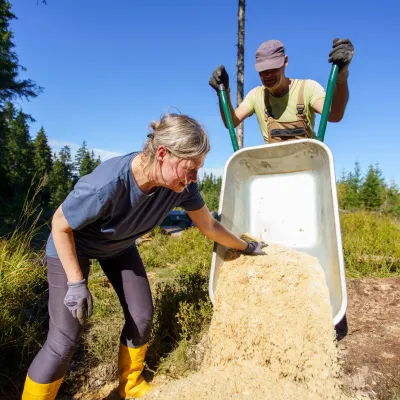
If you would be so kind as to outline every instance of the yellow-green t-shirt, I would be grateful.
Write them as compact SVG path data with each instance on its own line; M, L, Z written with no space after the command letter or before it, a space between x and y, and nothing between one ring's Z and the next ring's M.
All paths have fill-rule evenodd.
M281 97L275 97L269 94L269 100L272 110L275 119L280 122L291 122L297 120L297 111L296 107L298 99L298 95L302 80L295 79L288 93ZM250 91L240 105L240 107L245 107L251 114L255 113L263 136L266 143L268 143L268 136L267 123L265 119L264 86L258 86ZM304 93L305 113L308 123L312 130L314 129L315 119L315 113L311 106L318 100L325 98L325 92L323 87L317 82L313 80L306 80L304 88Z

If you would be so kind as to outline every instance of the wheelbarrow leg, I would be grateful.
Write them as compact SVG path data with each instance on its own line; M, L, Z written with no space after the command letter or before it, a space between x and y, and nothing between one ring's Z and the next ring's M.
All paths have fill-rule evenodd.
M341 321L335 326L336 335L336 339L339 341L345 337L347 335L348 331L348 326L347 321L346 314L345 314Z

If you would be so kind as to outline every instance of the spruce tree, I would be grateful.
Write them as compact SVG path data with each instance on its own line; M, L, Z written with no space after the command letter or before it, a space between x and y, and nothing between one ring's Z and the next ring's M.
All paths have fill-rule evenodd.
M49 204L51 196L50 195L50 176L52 168L52 158L51 149L48 143L47 136L43 127L41 127L34 141L34 157L33 161L34 167L36 174L36 182L41 185L41 191L39 195L39 199L42 207L46 208Z
M51 149L49 145L47 136L43 127L41 127L34 141L34 168L38 177L41 179L50 173L52 166L52 160Z
M80 172L82 160L83 160L85 156L88 151L86 140L85 142L84 140L81 146L77 151L75 156L75 160L74 164L75 168L75 172L78 177L81 177L82 175Z
M362 203L360 196L360 191L363 179L362 178L361 170L359 162L355 163L354 173L349 173L347 180L348 191L347 192L347 198L348 208L356 209L360 207Z
M60 150L58 156L54 155L53 167L51 172L50 179L51 195L50 206L55 209L61 204L72 189L73 170L73 166L70 149L67 145Z
M20 110L14 119L11 123L6 137L5 150L6 150L5 159L6 173L12 186L17 187L29 188L32 182L32 179L35 173L33 166L33 144L30 135L28 122L31 118Z
M13 42L13 34L10 28L10 22L17 18L11 11L11 5L9 1L5 0L0 0L0 80L0 110L3 110L7 102L17 97L22 98L29 98L36 97L41 90L31 79L22 79L19 77L20 71L24 69L19 63L18 56L14 50L15 46Z
M86 151L81 161L79 171L80 177L90 174L93 170L94 168L94 164L90 154L88 151Z
M79 173L79 177L81 177L90 174L101 162L100 157L96 158L94 151L89 152L88 150L84 151L84 149L87 149L86 142L83 142L82 147L77 151L80 153L76 155L75 160L79 161L79 165L75 164L77 169Z
M361 199L363 204L365 208L372 210L378 210L382 205L384 200L384 196L385 186L384 181L382 177L382 173L378 166L374 167L373 165L370 165L364 181L361 187L360 194Z

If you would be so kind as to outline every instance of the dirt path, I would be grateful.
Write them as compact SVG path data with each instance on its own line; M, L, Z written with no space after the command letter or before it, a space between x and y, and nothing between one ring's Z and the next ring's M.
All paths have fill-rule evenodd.
M376 278L372 279L355 279L347 281L348 293L348 307L347 311L348 333L339 343L343 365L344 381L347 387L361 390L373 395L380 400L400 399L400 278Z

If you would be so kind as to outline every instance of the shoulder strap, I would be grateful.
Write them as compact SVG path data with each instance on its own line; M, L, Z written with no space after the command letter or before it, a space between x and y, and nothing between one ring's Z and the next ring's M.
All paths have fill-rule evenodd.
M297 111L297 116L301 118L305 118L304 109L305 109L304 98L304 91L306 80L302 80L298 95L297 103L296 107Z
M269 101L269 93L267 89L268 88L264 88L264 99L265 111L266 117L270 117L273 118L272 112L272 108Z

